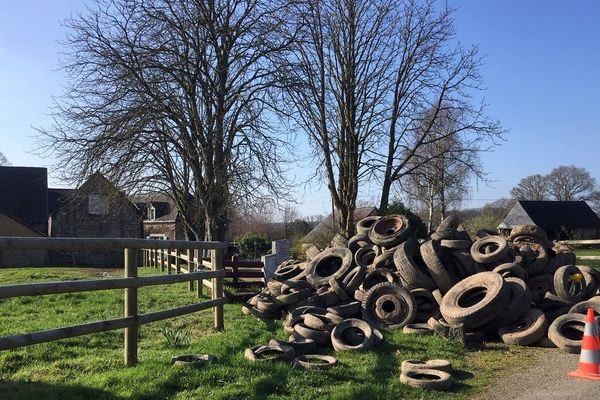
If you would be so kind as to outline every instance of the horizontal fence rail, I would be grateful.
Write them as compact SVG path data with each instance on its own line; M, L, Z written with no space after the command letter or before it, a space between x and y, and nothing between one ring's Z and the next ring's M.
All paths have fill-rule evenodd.
M570 246L578 246L582 247L595 246L600 246L600 239L589 239L587 240L563 240L558 242ZM576 260L591 261L600 261L600 256L592 256L576 255Z
M35 296L116 289L124 289L124 318L99 321L72 326L23 334L0 337L0 350L9 349L111 330L124 329L124 359L126 365L134 365L137 361L138 326L211 308L214 308L214 328L221 331L224 327L223 306L227 300L223 295L223 279L226 275L223 265L223 251L227 246L220 242L203 242L107 238L31 238L1 237L0 242L0 251L7 250L124 250L124 277L107 279L29 283L0 286L0 299L4 299L25 296ZM141 287L187 282L192 286L194 281L204 282L211 288L211 300L155 312L138 315L138 294L137 289ZM185 251L188 265L187 269L181 267L179 257L175 261L176 274L171 275L171 269L169 264L169 275L137 277L138 253L146 255L150 252L173 251L179 255L181 250ZM208 269L202 270L199 265L190 262L192 253L201 253L206 259L200 264ZM197 297L201 297L201 283Z

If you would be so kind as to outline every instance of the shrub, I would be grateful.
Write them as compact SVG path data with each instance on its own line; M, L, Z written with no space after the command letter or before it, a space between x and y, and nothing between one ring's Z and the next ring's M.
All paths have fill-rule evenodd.
M252 233L248 233L244 235L237 238L237 246L240 252L240 256L245 258L249 258L256 259L263 255L267 254L271 247L270 240L263 234Z

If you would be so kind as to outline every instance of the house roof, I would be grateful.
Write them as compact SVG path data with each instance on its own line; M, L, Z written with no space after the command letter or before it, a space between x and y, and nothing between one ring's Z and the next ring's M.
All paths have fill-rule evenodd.
M48 188L48 210L49 214L53 214L57 210L67 203L73 194L74 190L72 189L52 188Z
M179 211L174 202L174 201L164 194L156 193L149 193L140 195L132 196L131 201L135 203L138 208L144 212L145 217L144 222L168 222L175 221L179 215ZM150 205L155 208L155 219L151 220L146 218L148 217L147 211Z
M319 240L324 237L329 236L333 236L333 221L338 219L338 213L336 209L333 216L333 218L331 213L320 223L312 230L299 241L302 243L311 243ZM364 218L368 216L375 215L377 209L374 207L361 207L354 210L353 222L355 223Z
M40 232L46 232L48 220L48 203L47 168L1 166L0 169L0 210L33 229Z
M508 214L499 228L506 229L516 225L529 224L534 224L548 231L559 231L563 228L570 229L600 229L600 219L593 211L585 201L518 201Z
M16 223L22 225L36 234L42 237L43 237L47 236L46 233L40 231L27 224L15 217L7 213L0 210L0 214L3 215L12 220Z

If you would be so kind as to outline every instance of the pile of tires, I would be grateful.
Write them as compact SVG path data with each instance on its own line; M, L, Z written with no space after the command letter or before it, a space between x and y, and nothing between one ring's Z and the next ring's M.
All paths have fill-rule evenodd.
M334 246L321 251L313 247L307 253L309 261L289 260L279 266L266 288L242 307L244 313L263 319L283 319L290 343L311 341L317 346L343 350L366 350L378 344L383 336L380 332L400 329L409 334L437 334L467 343L498 339L510 344L526 345L557 346L568 351L576 351L581 343L585 310L589 305L600 312L600 299L597 286L600 276L591 268L575 265L575 254L564 245L549 241L544 231L533 225L515 226L507 237L483 230L478 231L474 241L454 216L447 217L427 240L419 243L407 218L401 215L367 217L357 223L357 233L342 246L343 241L337 236Z

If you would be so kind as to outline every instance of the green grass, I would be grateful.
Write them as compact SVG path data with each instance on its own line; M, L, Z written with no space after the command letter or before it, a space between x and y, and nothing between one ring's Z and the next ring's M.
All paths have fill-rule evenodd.
M123 331L115 331L96 334L0 352L0 398L7 399L237 399L355 399L461 399L472 395L501 375L527 364L528 349L494 344L480 349L468 349L439 337L417 337L395 332L387 336L384 344L372 351L361 353L336 353L341 365L326 371L301 370L284 363L250 363L243 358L244 348L267 342L271 338L286 338L281 322L265 321L241 314L240 304L225 305L225 331L219 333L212 330L212 312L208 310L191 315L143 326L140 330L138 366L127 368L123 366ZM123 290L107 291L9 299L0 301L0 336L22 333L123 316ZM415 358L448 358L457 369L453 391L448 393L429 392L408 387L399 383L399 369L401 361ZM185 284L142 288L138 292L140 314L194 302L195 298ZM40 268L36 269L0 269L0 284L33 281L102 278L101 270ZM189 353L209 353L219 357L216 363L200 368L170 367L170 356ZM177 348L171 347L161 330L165 329L189 331L191 338L189 343ZM161 273L149 268L141 268L140 276ZM108 273L115 276L121 273L113 270Z
M575 251L577 256L600 256L600 249L580 248L576 248ZM596 269L600 269L600 260L596 261L597 260L577 260L577 264L584 265L585 265L596 268Z

